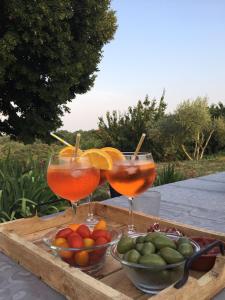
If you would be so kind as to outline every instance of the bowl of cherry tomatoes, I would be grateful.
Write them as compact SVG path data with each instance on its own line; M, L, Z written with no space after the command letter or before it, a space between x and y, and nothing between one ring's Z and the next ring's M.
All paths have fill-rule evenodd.
M60 229L56 231L50 233L46 235L43 239L44 243L50 248L52 254L60 258L71 266L76 267L89 274L94 274L100 270L103 266L105 262L107 251L113 244L117 242L120 237L120 233L113 229L109 229L105 221L104 220L100 220L93 229L89 228L86 224L71 224L66 227Z

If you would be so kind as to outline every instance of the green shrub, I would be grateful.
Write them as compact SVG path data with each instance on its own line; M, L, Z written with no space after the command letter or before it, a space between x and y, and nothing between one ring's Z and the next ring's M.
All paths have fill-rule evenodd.
M174 164L168 164L168 165L164 167L157 172L157 177L155 181L154 186L157 186L170 183L171 183L186 179L185 178L185 177L181 172L177 171Z
M9 156L11 160L25 163L29 160L31 159L36 160L41 160L48 161L50 156L53 152L58 151L64 147L63 145L59 145L55 144L49 145L42 143L39 140L35 141L35 143L31 144L26 144L26 145L22 143L10 140L8 137L0 137L0 159L5 160L6 160Z
M3 222L23 217L28 217L36 214L41 215L49 214L64 209L67 202L56 197L48 187L46 179L46 163L41 160L36 160L30 159L25 162L21 162L14 160L9 156L6 159L0 160L0 222Z

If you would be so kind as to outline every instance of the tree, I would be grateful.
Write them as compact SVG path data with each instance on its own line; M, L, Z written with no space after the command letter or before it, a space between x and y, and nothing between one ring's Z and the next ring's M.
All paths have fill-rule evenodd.
M2 116L0 120L0 134L5 133L29 143L36 138L46 138L50 132L62 126L61 116L68 111L67 103L77 96L75 95L84 93L92 87L98 70L97 66L101 59L103 46L112 39L116 28L115 12L110 9L110 0L41 0L37 1L31 0L20 1L16 0L1 0L0 5L0 112Z
M70 132L66 130L61 130L57 131L57 135L72 145L74 146L77 133L81 133L80 148L83 150L93 148L100 148L104 146L104 145L101 138L99 137L98 130L91 129L93 130L89 130L85 131L81 130L74 132ZM55 144L56 140L52 138L52 140ZM56 143L62 146L61 142L58 142Z
M190 160L198 160L202 159L209 142L212 136L215 131L215 124L211 118L206 98L201 98L199 97L193 101L188 100L181 103L177 108L174 114L170 116L167 120L165 120L160 129L162 135L170 139L171 145L177 146L177 152L182 151L186 157Z
M183 155L181 150L180 149L180 144L181 144L183 140L183 136L181 131L176 121L175 116L174 114L169 114L165 115L160 119L156 122L155 127L150 129L149 134L149 135L151 139L154 143L154 147L158 149L158 156L161 161L173 161L179 159L183 159Z
M219 102L219 103L215 105L216 104L212 104L209 108L210 113L213 119L214 118L218 118L220 117L225 118L225 107L223 103L221 102Z
M144 133L148 133L149 129L154 127L156 122L165 114L166 104L164 101L165 91L164 90L158 105L156 99L150 100L148 96L146 96L144 101L139 100L136 106L128 107L128 111L122 114L116 111L106 113L106 122L103 117L99 117L99 134L106 147L107 146L112 146L117 148L123 151L134 151L143 132ZM154 147L153 143L148 134L142 147L142 151L152 151L155 158L158 153Z

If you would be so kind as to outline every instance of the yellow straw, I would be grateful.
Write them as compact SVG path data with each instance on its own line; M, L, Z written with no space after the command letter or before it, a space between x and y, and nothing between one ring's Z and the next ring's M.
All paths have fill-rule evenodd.
M135 151L133 156L133 160L135 160L139 152L145 138L146 134L144 133L143 133L140 139Z
M68 146L73 147L73 146L64 140L53 133L50 133L50 135L58 140L64 144Z
M74 157L78 156L77 155L80 143L81 134L79 132L76 136L75 148L74 153Z

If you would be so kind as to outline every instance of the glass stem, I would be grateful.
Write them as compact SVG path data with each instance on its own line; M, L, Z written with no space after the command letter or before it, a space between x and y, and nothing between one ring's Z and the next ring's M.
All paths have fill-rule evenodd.
M129 197L128 199L129 203L129 215L128 230L128 234L131 234L135 232L135 230L133 218L133 199L134 199L133 197Z
M92 206L91 199L92 201L92 195L91 193L88 197L88 219L89 221L93 221L94 217L92 216L94 216Z
M71 202L72 207L73 211L73 218L72 219L73 223L76 223L76 215L77 209L79 205L79 201L73 201L75 202Z

